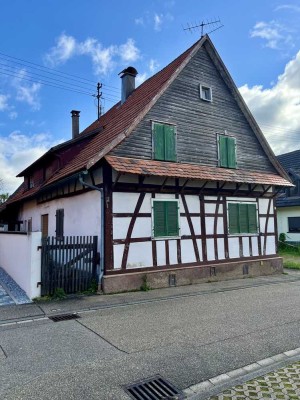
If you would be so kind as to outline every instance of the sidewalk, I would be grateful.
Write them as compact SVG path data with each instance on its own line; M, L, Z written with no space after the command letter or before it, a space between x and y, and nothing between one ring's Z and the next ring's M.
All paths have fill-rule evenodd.
M185 286L156 289L145 292L141 291L107 295L100 294L88 296L74 295L62 300L33 303L28 304L4 306L0 307L0 326L9 323L15 323L22 320L35 319L52 315L70 313L79 313L90 312L94 310L132 305L139 303L144 303L160 301L185 297L200 296L214 293L238 290L267 285L282 284L300 281L300 271L295 271L289 270L287 274L275 275L224 281L198 284Z
M291 400L300 398L300 347L299 348L271 357L229 372L192 386L184 390L185 394L189 400L238 400L247 399L251 400L262 399L279 399Z

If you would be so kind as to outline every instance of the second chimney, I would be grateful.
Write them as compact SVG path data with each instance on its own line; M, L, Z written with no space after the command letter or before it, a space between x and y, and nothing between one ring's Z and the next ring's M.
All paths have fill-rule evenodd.
M133 67L129 67L120 72L119 74L122 80L121 102L121 104L123 104L129 96L135 89L135 78L138 73L136 69Z
M73 139L79 136L79 117L80 111L73 110L71 111L72 125L72 137Z

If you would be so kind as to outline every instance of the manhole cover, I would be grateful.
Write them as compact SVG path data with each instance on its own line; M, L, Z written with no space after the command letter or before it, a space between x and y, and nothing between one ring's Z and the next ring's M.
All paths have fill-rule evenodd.
M158 374L157 376L144 380L132 384L125 387L126 392L130 395L132 399L141 400L168 400L174 399L180 400L184 398L182 392L178 390L175 386L160 376Z
M57 315L49 316L48 318L53 321L56 322L64 321L68 320L77 319L81 317L77 314L59 314L61 315Z

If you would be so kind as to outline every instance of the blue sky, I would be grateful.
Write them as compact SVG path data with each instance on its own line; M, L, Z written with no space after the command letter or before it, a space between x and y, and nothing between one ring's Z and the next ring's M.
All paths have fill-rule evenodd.
M82 130L97 118L94 96L98 80L103 84L103 106L106 111L120 98L120 80L117 74L130 64L139 71L138 82L142 82L167 64L200 38L200 30L191 33L182 31L184 27L208 20L221 19L224 27L211 34L211 38L232 76L274 150L278 154L299 148L298 139L300 128L300 1L215 0L207 1L191 0L115 1L88 0L84 2L77 0L68 1L46 0L12 0L2 4L0 18L0 134L0 177L4 180L5 190L12 192L21 181L14 179L15 175L50 147L71 137L71 125L70 110L81 110L80 126Z

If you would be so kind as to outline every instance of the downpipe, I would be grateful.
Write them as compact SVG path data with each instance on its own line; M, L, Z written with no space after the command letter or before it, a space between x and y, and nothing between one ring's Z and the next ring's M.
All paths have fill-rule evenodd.
M91 189L96 190L100 192L100 199L101 217L100 238L100 268L99 281L101 282L102 277L104 272L104 199L103 188L100 188L94 185L86 183L83 178L84 178L84 176L88 174L88 171L83 171L79 176L79 182L85 187L87 187Z

